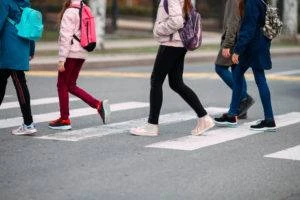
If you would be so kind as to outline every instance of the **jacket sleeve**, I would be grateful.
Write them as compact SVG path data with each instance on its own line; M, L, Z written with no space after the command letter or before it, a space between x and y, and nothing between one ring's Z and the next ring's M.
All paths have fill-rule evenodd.
M239 34L236 46L234 50L235 54L242 55L253 38L254 38L256 29L257 29L257 25L259 22L259 17L260 11L258 6L258 2L255 0L247 0L246 2L245 9L245 13Z
M232 6L231 4L230 6L231 10L229 18L227 21L225 34L225 38L222 44L222 48L233 48L236 42L236 38L240 27L241 17L238 12L238 2L235 0L231 1Z
M7 3L5 1L7 0L0 0L0 32L1 32L3 28L5 23L6 23L6 20L8 16L8 9L9 11Z
M163 22L156 24L155 33L156 35L160 35L165 36L170 35L176 33L179 29L183 27L184 22L182 9L181 5L180 0L168 0L169 12L169 16L167 20Z
M67 9L64 14L62 19L60 27L59 46L59 61L61 61L65 62L71 48L71 42L73 38L73 36L75 32L76 24L75 26L76 21L76 17L74 11L73 13L71 9Z

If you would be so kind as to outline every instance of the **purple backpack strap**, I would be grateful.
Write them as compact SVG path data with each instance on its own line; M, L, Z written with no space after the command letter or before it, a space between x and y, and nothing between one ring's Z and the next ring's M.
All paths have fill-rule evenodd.
M165 10L168 15L169 13L168 0L162 0L164 1L163 4Z

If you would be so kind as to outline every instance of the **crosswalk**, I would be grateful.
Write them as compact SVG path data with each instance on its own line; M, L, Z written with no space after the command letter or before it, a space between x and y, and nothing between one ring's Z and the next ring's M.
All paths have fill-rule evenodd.
M242 124L237 128L215 128L207 132L202 136L193 136L186 132L185 136L165 141L162 141L146 145L145 148L151 149L189 151L199 150L209 146L216 145L261 133L249 130L250 123L251 124L257 123L255 121ZM91 127L68 131L64 131L43 135L43 134L34 136L33 138L39 140L53 140L69 142L78 142L85 140L96 138L100 138L105 136L128 133L131 128L140 126L144 124L147 118L139 118L106 125L98 125ZM165 114L160 116L160 123L162 126L176 123L182 123L197 118L193 111L183 111L181 112L177 112ZM265 159L286 159L300 161L300 145L299 145L265 155ZM300 112L292 112L276 116L277 127L280 128L300 123ZM132 110L136 110L149 107L149 103L132 101L113 104L111 106L112 113L113 112ZM3 129L19 126L22 122L22 117L4 118L6 117L0 114L0 133L4 134ZM72 118L84 117L98 114L97 113L94 108L85 107L71 110L70 111ZM49 112L33 116L35 123L47 122L59 116L59 112ZM51 97L32 100L32 106L58 103L58 99L55 97ZM226 112L227 108L210 107L206 109L210 115L217 115ZM8 110L18 107L18 102L14 101L1 104L0 110ZM71 98L70 101L78 101L78 98Z

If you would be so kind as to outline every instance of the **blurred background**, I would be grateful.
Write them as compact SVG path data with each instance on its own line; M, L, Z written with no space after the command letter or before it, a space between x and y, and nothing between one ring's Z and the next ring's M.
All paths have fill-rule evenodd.
M123 37L136 38L151 37L152 27L156 14L156 10L159 0L92 0L88 1L84 1L91 4L89 5L93 7L101 6L102 11L97 13L102 16L102 23L105 23L105 38L114 38ZM205 31L220 32L222 26L224 5L227 0L194 0L196 6L203 18L203 26ZM57 16L62 6L63 0L46 0L42 1L38 0L32 0L32 5L43 12L45 24L46 24L46 31L43 40L48 41L52 41L57 39L58 30L57 25ZM298 6L299 0L274 0L271 2L279 8L281 16L284 21L290 21L294 18L295 22L291 23L284 23L290 25L289 29L292 29L291 33L286 33L290 36L295 36L296 33L300 31L300 23L298 23L300 16L300 7ZM296 5L297 9L293 9ZM290 11L296 11L294 13Z

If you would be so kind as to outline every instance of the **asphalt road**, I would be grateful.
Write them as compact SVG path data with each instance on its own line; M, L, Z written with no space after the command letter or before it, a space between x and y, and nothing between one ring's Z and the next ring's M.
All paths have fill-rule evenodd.
M11 80L8 85L5 100L0 108L0 200L7 200L126 200L154 200L158 199L171 200L300 200L300 133L300 56L296 57L281 57L274 59L274 68L268 73L274 111L278 117L279 130L274 133L254 133L245 128L244 123L252 122L263 117L262 108L255 83L250 74L248 78L248 91L257 101L249 112L249 119L240 122L240 127L233 129L224 129L216 128L199 137L190 137L190 131L195 124L195 116L183 100L169 88L166 81L164 88L164 102L161 114L160 136L152 138L131 136L127 129L141 123L148 114L149 83L149 74L152 70L152 66L112 68L101 71L91 71L85 68L77 84L99 98L108 98L114 108L111 125L103 126L98 115L88 109L86 104L76 99L70 103L71 109L76 111L71 119L73 130L68 132L53 131L47 128L47 122L57 117L58 105L55 100L47 98L57 97L55 72L42 72L28 75L28 82L32 98L35 102L32 108L35 118L41 121L37 124L38 132L35 136L12 136L9 131L18 124L21 116L18 106L9 103L16 101L16 96ZM202 102L211 112L220 113L229 105L231 91L214 75L212 63L199 63L186 66L186 76L185 81L199 96Z

